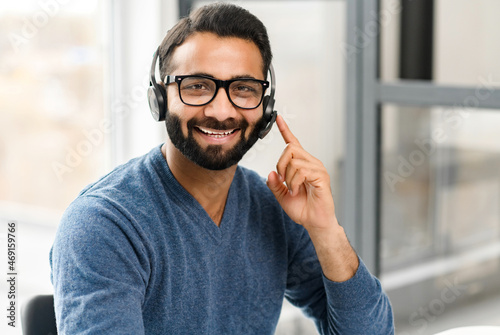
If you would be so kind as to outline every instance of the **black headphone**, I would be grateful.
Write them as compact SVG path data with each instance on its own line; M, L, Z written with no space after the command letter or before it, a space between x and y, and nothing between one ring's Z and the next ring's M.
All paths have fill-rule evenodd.
M148 101L151 112L151 114L155 121L161 121L165 120L167 112L167 93L165 87L157 83L155 76L157 59L159 58L159 47L153 55L153 60L150 73L150 85L148 89ZM265 125L259 133L259 138L264 138L270 131L274 122L275 122L277 115L277 111L274 110L274 105L275 101L274 97L275 93L275 76L272 64L269 67L271 87L270 95L264 96L262 104L264 112L263 115Z

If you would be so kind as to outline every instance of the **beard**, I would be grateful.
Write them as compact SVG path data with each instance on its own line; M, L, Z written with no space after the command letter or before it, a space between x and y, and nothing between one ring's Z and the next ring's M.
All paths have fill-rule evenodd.
M256 123L254 128L246 140L245 133L250 124L244 119L239 122L234 119L229 119L223 122L218 121L214 118L210 117L199 120L194 118L187 122L188 135L185 137L182 131L180 118L176 114L168 113L165 121L167 132L173 145L187 158L196 164L206 169L213 170L224 170L238 163L249 149L255 144L259 137L259 133L265 123L263 117ZM240 132L240 141L232 148L224 151L221 145L208 145L206 149L203 149L194 138L193 131L197 131L194 126L199 126L217 130L225 130L238 128Z

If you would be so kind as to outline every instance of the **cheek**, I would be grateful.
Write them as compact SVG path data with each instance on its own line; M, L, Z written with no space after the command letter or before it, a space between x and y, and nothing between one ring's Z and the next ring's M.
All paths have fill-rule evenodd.
M178 117L182 128L182 132L184 136L188 136L187 123L191 117L190 114L190 106L185 105L180 99L177 93L177 89L172 89L172 87L169 87L167 98L168 114L174 115Z
M263 116L263 112L260 108L259 111L256 111L246 117L246 121L249 123L249 127L246 129L245 133L245 137L248 138L250 134L254 131L255 127L258 127Z
M261 108L259 108L259 110L254 113L253 113L248 117L247 118L248 124L251 126L248 128L252 128L252 130L257 126L259 125L261 120L262 120L263 113Z
M169 102L168 105L168 113L167 117L170 116L175 116L179 120L181 128L182 128L182 134L186 137L188 133L187 130L187 120L185 120L184 115L182 111L182 106L174 102Z
M168 111L175 111L179 109L183 104L178 94L177 88L173 85L169 85L167 89L167 103Z

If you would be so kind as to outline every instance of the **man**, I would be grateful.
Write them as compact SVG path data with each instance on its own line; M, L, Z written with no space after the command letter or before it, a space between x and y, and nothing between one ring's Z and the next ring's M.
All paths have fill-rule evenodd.
M271 52L266 30L260 21L246 10L230 4L211 4L200 9L180 21L167 35L159 49L160 70L167 101L166 126L169 137L166 143L147 154L119 167L84 190L65 212L51 253L52 279L55 290L55 306L59 332L70 334L272 334L276 326L284 297L314 320L320 334L393 334L393 324L390 304L377 279L371 275L352 249L342 228L337 222L329 177L322 163L304 150L281 117L276 121L286 146L277 163L277 169L269 174L267 184L255 173L237 165L244 153L254 144L265 125L263 121L265 91L269 86L266 77L271 61Z

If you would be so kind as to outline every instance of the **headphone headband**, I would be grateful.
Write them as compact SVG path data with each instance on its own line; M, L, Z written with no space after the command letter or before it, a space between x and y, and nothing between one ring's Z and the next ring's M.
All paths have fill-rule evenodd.
M270 99L273 99L274 101L275 89L275 85L276 87L275 80L275 74L274 69L272 63L269 66L270 80L271 85L270 86L271 89L270 94Z

